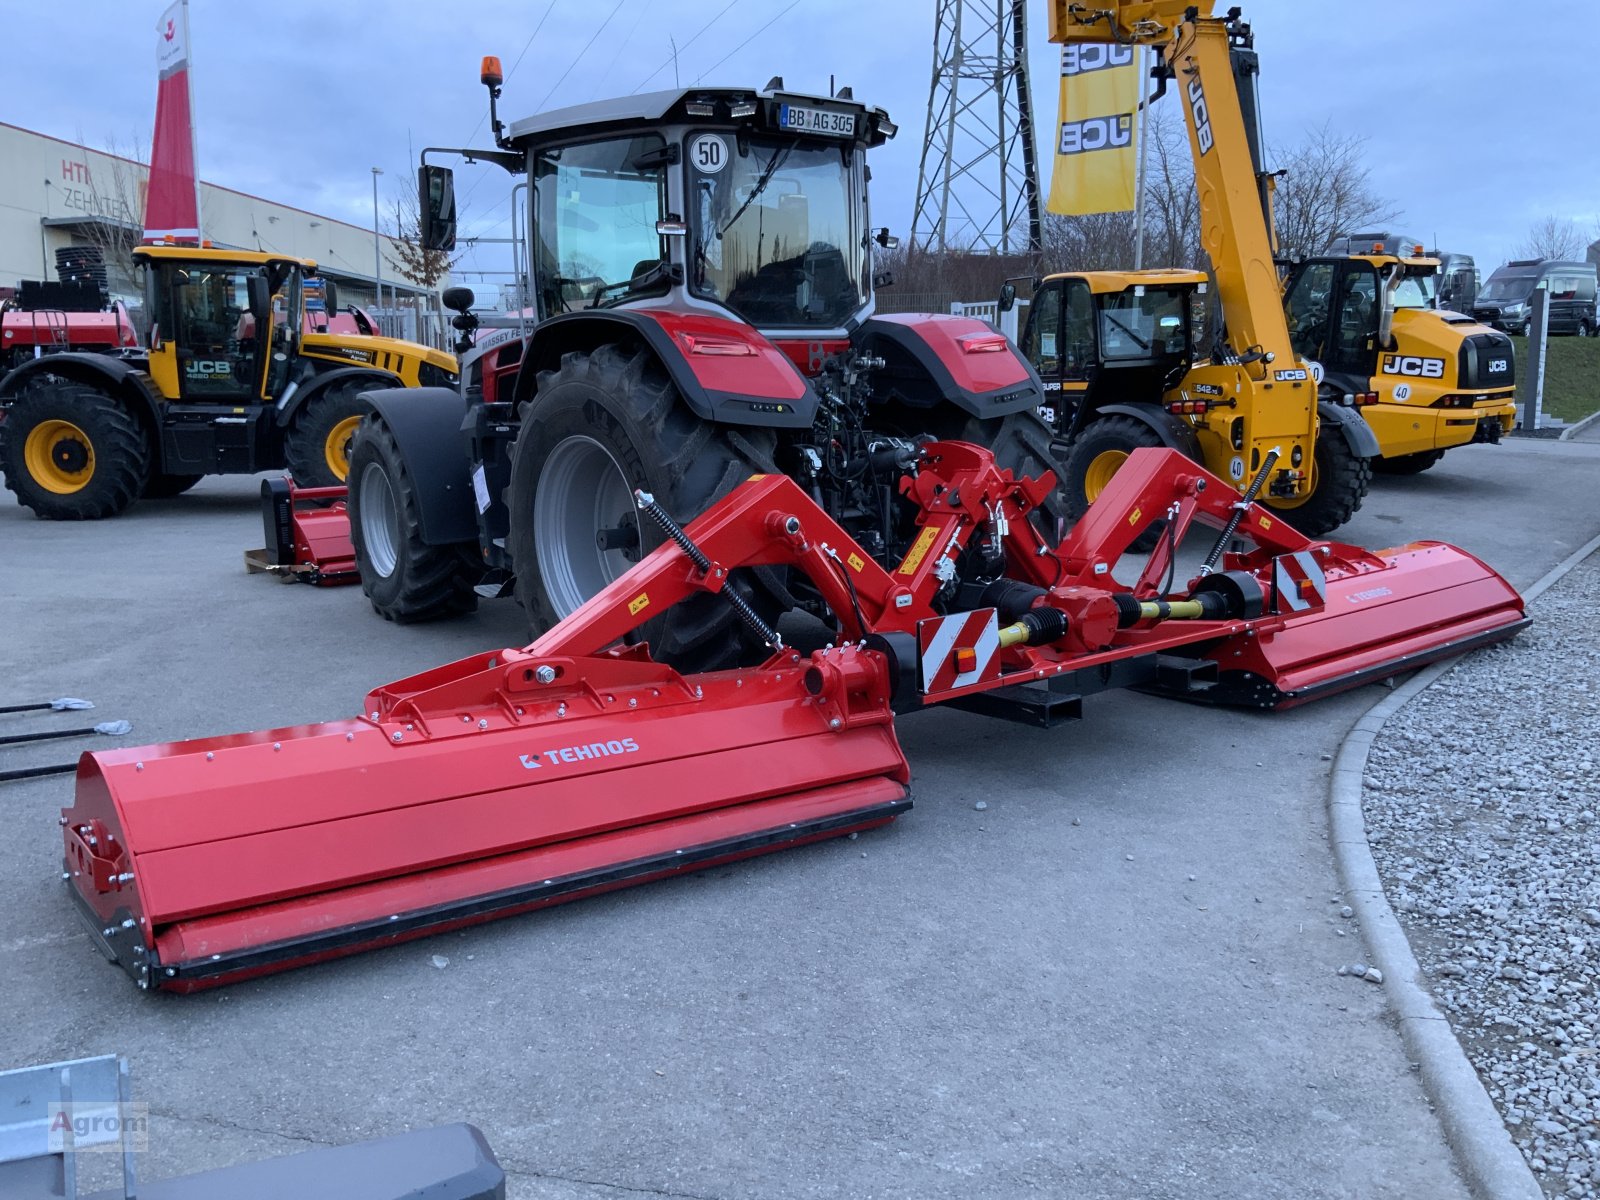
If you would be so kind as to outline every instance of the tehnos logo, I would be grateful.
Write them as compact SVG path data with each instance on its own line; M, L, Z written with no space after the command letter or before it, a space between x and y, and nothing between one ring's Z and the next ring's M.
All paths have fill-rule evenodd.
M524 769L531 770L557 765L638 752L640 748L633 738L555 748L541 752L519 755L519 761Z
M1445 370L1445 360L1438 358L1425 358L1413 356L1387 355L1382 360L1381 367L1383 374L1435 379L1443 378Z

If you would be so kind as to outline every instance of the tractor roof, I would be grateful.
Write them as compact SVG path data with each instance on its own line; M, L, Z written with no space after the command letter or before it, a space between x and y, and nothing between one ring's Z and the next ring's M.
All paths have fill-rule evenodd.
M1069 272L1050 275L1047 279L1060 279L1081 278L1087 281L1093 294L1118 294L1136 286L1163 287L1199 286L1208 283L1208 276L1203 272L1180 269L1150 269L1134 271L1095 271Z
M555 141L583 131L667 123L751 125L758 128L776 128L774 112L778 105L791 104L837 111L853 110L859 115L856 140L871 146L881 145L898 131L884 110L868 107L848 94L829 97L784 90L781 79L773 79L765 89L716 87L677 88L609 99L537 113L510 124L510 139L521 144ZM748 112L735 117L735 106L742 103L752 106Z
M156 244L133 247L133 257L144 257L160 261L186 261L260 265L270 262L285 262L296 263L308 271L316 270L315 260L289 255L244 250L224 249L187 245Z

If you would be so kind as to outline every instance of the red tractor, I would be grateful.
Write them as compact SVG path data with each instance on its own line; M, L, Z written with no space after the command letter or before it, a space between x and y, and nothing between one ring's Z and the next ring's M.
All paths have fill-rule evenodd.
M473 609L479 594L514 592L537 632L569 615L664 539L640 517L631 496L641 488L686 520L755 474L783 474L795 480L871 557L890 570L907 559L920 530L898 486L923 441L955 438L983 445L1020 477L1059 473L1049 430L1035 413L1044 395L1038 375L1005 338L978 320L942 315L874 316L873 244L894 245L887 231L869 227L867 152L896 133L888 115L851 97L795 94L775 78L764 88L683 88L546 112L504 127L494 107L501 79L496 60L484 61L497 151L425 151L419 175L426 242L439 249L455 244L453 175L427 156L455 152L527 176L529 288L537 316L530 332L481 357L477 386L452 402L445 388L410 388L368 393L374 409L351 447L351 530L363 588L378 613L397 621L420 620ZM666 660L697 670L730 664L750 649L731 605L706 596L648 624L643 634ZM793 572L754 567L728 585L767 620L793 609L823 612L824 600ZM1053 491L1034 518L1053 540L1065 511ZM464 333L476 328L468 289L446 293Z

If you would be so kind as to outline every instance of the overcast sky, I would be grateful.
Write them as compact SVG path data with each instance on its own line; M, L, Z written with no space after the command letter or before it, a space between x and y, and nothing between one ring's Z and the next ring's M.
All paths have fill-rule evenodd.
M191 1L200 173L206 180L371 227L371 166L383 167L384 203L412 178L414 149L427 145L489 145L477 64L482 53L500 54L508 73L502 111L509 120L546 108L672 85L674 37L681 81L759 86L776 73L792 88L825 91L831 74L899 122L902 134L874 159L874 221L904 234L910 225L931 70L934 0L491 0L379 3ZM1269 142L1291 143L1320 125L1367 138L1373 184L1400 214L1399 230L1475 255L1486 271L1508 257L1536 219L1552 213L1578 220L1587 238L1600 237L1600 83L1595 78L1596 6L1589 0L1360 0L1256 0L1245 5L1262 58L1263 104ZM4 3L7 46L0 114L3 121L96 146L148 146L156 92L154 28L163 0L76 0L70 6ZM1030 0L1031 56L1042 154L1049 154L1056 114L1056 50L1046 42L1046 0ZM468 229L508 234L507 176L495 169L457 171Z

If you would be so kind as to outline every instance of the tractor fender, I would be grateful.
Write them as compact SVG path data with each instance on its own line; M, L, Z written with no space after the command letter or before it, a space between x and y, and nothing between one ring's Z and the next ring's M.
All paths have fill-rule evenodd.
M427 545L445 545L479 540L470 462L462 432L468 417L466 398L453 389L437 387L408 388L398 387L361 393L388 426L401 452L402 459L415 484L421 539ZM359 481L351 479L348 486L359 487Z
M297 415L311 400L331 387L353 380L362 382L365 388L374 390L403 387L403 381L391 372L369 367L349 367L315 372L296 380L294 386L285 389L285 394L278 402L276 422L281 428L292 424Z
M872 375L877 398L922 410L950 402L981 420L1038 408L1044 401L1044 387L1038 374L1009 340L982 321L970 317L929 314L876 315L861 324L852 334L853 349L866 356L883 359L884 366Z
M26 361L0 379L0 405L8 404L34 378L45 375L54 375L100 389L126 403L144 428L155 438L161 428L160 395L154 382L144 369L144 360L97 353L59 352Z
M1353 455L1361 459L1378 457L1381 453L1380 445L1374 432L1359 411L1326 401L1319 401L1318 406L1319 417L1322 422L1337 426L1344 436Z
M514 388L514 402L519 406L533 396L540 372L556 370L567 353L590 353L606 343L639 342L654 355L690 409L707 421L731 425L810 429L819 402L809 383L787 356L750 324L708 312L645 308L608 311L583 311L559 315L540 324L533 332Z
M1176 450L1197 463L1203 463L1203 453L1195 430L1189 423L1157 406L1150 404L1108 404L1097 407L1091 420L1110 415L1126 416L1138 420L1154 431L1166 447Z

